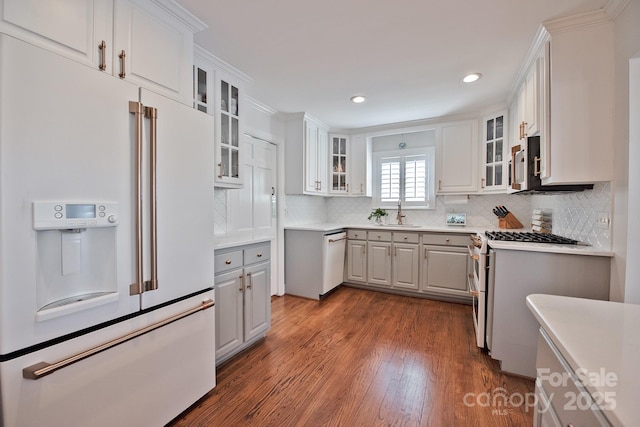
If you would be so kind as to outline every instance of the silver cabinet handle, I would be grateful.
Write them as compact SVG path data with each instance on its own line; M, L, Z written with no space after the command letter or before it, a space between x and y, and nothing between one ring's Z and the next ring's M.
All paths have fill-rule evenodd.
M23 369L23 378L28 379L37 380L58 370L77 362L114 347L125 342L138 337L173 322L188 316L197 312L202 311L214 306L214 300L208 299L203 301L200 305L140 329L134 331L115 339L76 354L54 363L40 362Z
M248 279L248 283L246 287L248 289L252 289L252 273L248 272L246 275Z
M239 289L239 291L243 292L245 287L245 284L244 279L245 281L244 275L241 275L237 278L241 279L241 285Z
M229 265L233 262L230 260L226 260L225 263L227 265Z
M260 258L264 255L262 253L258 253L255 255L259 258Z

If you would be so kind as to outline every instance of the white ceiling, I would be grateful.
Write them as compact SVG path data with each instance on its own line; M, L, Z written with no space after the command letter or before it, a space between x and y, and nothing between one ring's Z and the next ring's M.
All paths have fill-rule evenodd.
M521 65L541 22L603 8L607 0L321 0L177 0L182 5L210 27L195 37L198 44L252 78L251 97L281 112L307 112L334 128L348 129L421 119L478 112L491 107L505 105ZM461 84L462 77L469 72L481 72L484 78L473 84ZM355 94L366 95L367 102L353 105L348 99Z

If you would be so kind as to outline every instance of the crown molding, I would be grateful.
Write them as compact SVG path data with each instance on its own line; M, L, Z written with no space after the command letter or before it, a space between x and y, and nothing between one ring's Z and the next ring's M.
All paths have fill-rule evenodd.
M215 69L223 71L236 77L246 83L250 83L254 81L251 77L235 67L223 60L214 55L213 54L197 44L194 44L194 56L201 59L206 62L212 64Z

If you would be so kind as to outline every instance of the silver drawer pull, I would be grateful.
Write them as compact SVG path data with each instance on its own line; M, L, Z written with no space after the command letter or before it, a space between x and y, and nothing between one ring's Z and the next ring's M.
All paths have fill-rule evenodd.
M262 253L258 253L255 255L259 258L262 257Z
M225 263L227 265L229 265L233 262L230 260L226 260Z

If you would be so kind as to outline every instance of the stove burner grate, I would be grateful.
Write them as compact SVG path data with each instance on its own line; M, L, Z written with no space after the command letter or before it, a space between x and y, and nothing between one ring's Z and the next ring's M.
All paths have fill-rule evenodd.
M498 241L506 241L523 242L540 243L563 244L576 245L581 244L581 242L561 236L552 234L548 234L528 232L517 232L495 231L485 231L485 235L488 239Z

